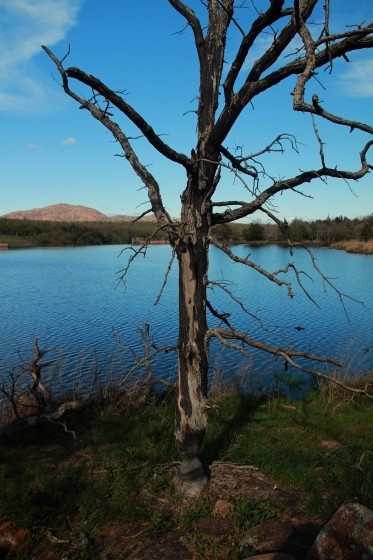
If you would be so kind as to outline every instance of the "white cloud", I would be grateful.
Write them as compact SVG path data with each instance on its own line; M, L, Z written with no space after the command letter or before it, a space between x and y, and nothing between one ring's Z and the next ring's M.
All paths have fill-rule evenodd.
M29 141L26 145L26 148L29 150L37 150L41 148L41 146L37 144L30 142Z
M69 137L65 139L60 143L63 145L72 145L77 143L77 141L76 139L72 137Z
M361 60L359 61L351 62L348 67L347 71L339 77L341 90L347 95L351 97L367 98L373 96L373 60Z
M41 44L52 46L62 40L70 29L75 25L78 12L83 0L0 0L0 24L2 31L0 38L0 110L26 110L34 106L38 100L42 101L43 87L32 60L36 55L41 54Z

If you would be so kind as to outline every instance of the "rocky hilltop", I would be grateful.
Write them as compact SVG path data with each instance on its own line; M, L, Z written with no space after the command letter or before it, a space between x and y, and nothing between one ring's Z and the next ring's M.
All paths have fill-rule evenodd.
M60 203L30 210L21 210L9 213L2 216L3 218L14 219L34 220L47 221L86 222L109 221L130 221L134 219L134 216L119 215L110 217L94 209L80 205L73 205L64 203Z

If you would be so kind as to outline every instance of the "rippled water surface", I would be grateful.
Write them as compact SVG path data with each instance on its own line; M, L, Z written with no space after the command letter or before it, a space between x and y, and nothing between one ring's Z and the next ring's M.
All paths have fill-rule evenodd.
M153 305L161 289L171 250L166 246L151 246L146 257L139 256L131 267L124 284L118 282L118 273L125 265L131 250L116 246L101 247L12 250L0 252L0 376L4 377L32 353L33 338L37 337L43 347L51 349L49 356L56 360L62 386L69 387L82 375L97 372L101 375L117 377L123 374L133 358L133 351L142 352L137 328L143 323L149 324L157 344L174 345L177 338L177 295L176 262L173 267L159 305ZM251 247L242 245L233 248L242 257L249 254L252 260L271 271L278 270L293 261L302 272L302 281L319 308L294 283L295 297L289 299L286 287L279 287L265 279L255 271L231 262L226 256L213 249L210 258L210 277L221 283L243 301L250 312L260 320L246 315L237 303L233 302L220 287L209 288L209 299L219 312L228 312L238 328L274 345L289 345L322 354L342 357L350 369L364 371L373 368L373 256L355 255L328 249L314 249L317 265L333 281L340 291L364 302L364 306L343 297L344 307L338 295L320 279L311 265L308 253L301 250L291 257L288 250L277 246ZM243 369L255 372L284 368L263 353L253 352L242 367L243 356L229 352L213 344L211 363L218 366L226 377ZM173 376L175 371L175 355L171 352L157 361L156 368L158 374Z

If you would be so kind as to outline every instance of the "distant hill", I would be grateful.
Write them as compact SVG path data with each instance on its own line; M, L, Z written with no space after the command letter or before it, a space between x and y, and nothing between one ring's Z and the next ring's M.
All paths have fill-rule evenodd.
M72 205L64 203L60 203L30 210L21 210L9 213L0 217L11 219L36 220L45 221L51 221L82 222L113 221L130 221L135 220L136 216L118 215L110 217L94 209L80 205ZM148 221L153 221L150 217Z

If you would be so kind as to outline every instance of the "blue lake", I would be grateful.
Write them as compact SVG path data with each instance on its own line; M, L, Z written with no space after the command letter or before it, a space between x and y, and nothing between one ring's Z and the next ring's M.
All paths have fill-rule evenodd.
M175 345L177 338L177 269L175 261L159 304L155 304L171 254L169 246L151 246L145 258L140 255L133 263L124 283L118 283L118 272L125 267L131 249L115 246L12 250L0 252L0 379L32 356L33 338L37 337L41 346L51 350L46 357L57 360L50 371L56 378L56 387L71 388L97 375L106 379L117 379L123 376L133 362L134 352L141 356L142 349L138 329L143 323L149 324L156 344ZM344 298L345 310L338 296L313 270L307 252L299 249L292 258L286 248L276 246L254 247L239 245L233 249L240 256L247 256L271 272L277 270L292 262L313 278L301 274L303 284L321 308L316 307L297 286L294 275L288 277L294 281L295 298L289 299L286 288L274 285L255 271L232 262L223 254L212 248L210 256L210 279L225 283L259 320L249 316L218 287L209 289L209 298L217 310L231 313L230 318L237 328L273 345L296 347L322 355L337 356L346 364L346 371L361 373L373 369L373 256L351 255L340 251L318 248L313 250L318 265L325 275L331 278L340 291L363 302L365 306ZM255 350L246 358L214 343L211 348L211 375L218 370L224 378L245 376L249 384L271 384L275 371L283 371L283 363ZM158 358L154 365L155 373L173 379L176 371L176 355L171 352ZM217 321L210 317L211 324Z

